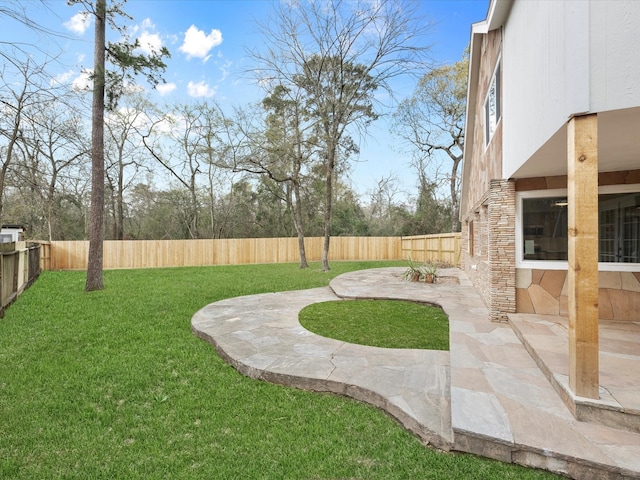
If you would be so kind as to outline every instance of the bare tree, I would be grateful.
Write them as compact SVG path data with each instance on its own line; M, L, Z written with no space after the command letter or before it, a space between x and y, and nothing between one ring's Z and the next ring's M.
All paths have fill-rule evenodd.
M261 83L271 90L277 84L301 88L305 92L304 105L316 124L326 183L326 199L324 207L324 245L321 264L325 271L329 269L328 259L332 200L335 169L348 156L349 136L355 134L365 134L367 125L377 118L379 105L375 96L376 91L382 89L393 95L392 80L399 75L416 72L418 68L423 68L427 49L419 43L430 25L416 14L416 4L387 0L372 2L364 0L333 0L326 2L303 1L299 2L281 2L271 20L261 26L265 50L250 52L256 63L255 72Z
M292 213L293 222L298 238L299 262L300 268L308 268L304 241L305 231L303 216L303 201L302 192L304 176L309 173L313 164L313 160L315 137L313 133L309 131L308 116L299 99L300 92L297 88L294 95L286 87L278 86L271 95L263 100L263 107L270 112L266 120L269 151L267 155L268 163L275 166L265 170L269 178L287 185L284 198Z
M68 103L65 97L52 98L47 94L43 99L30 108L21 128L20 141L20 149L22 153L14 168L14 187L23 194L23 201L28 208L40 215L46 227L46 238L54 240L54 221L60 215L59 208L63 196L69 198L65 190L79 176L84 163L89 157L88 142L83 127L79 110Z
M292 214L292 219L298 238L299 260L300 268L308 268L304 243L305 231L303 216L303 187L305 176L310 175L317 158L317 138L312 124L300 98L301 92L300 88L291 89L278 84L262 102L262 107L267 116L249 115L244 111L237 111L235 122L237 133L235 137L239 147L230 159L229 167L234 170L258 175L268 178L263 183L266 187L269 181L279 184L284 188L269 190L280 201L285 202Z
M124 236L125 204L125 192L137 182L139 174L145 170L145 156L142 147L142 139L138 133L140 124L146 121L145 111L151 109L150 103L140 96L133 93L133 95L127 95L125 104L116 110L109 113L105 124L107 129L107 148L105 152L106 162L106 177L111 195L113 222L113 232L112 237L117 240L122 240Z
M200 238L199 225L201 205L199 193L205 174L210 170L210 166L217 163L216 155L223 155L224 147L220 146L218 135L223 129L223 117L218 106L214 104L203 103L195 105L175 105L168 114L161 115L158 111L147 132L142 135L144 145L158 163L169 173L171 178L183 186L188 193L190 200L188 229L190 238Z
M214 104L205 108L203 112L200 145L197 152L204 159L207 180L206 187L207 205L212 238L224 238L233 228L234 221L238 221L235 202L229 201L238 189L237 185L245 183L246 173L240 169L233 168L246 145L245 139L246 133L240 128L238 119L243 116L243 110L237 109L235 113L236 119L228 118L220 107Z
M451 208L451 231L459 231L459 180L464 144L464 131L468 61L466 52L462 60L453 64L433 69L421 78L419 83L412 95L401 103L394 115L393 131L398 135L413 149L414 157L412 164L417 171L420 179L420 191L428 191L434 183L437 187L443 184L448 185ZM451 162L447 173L440 174L441 165L447 160Z
M211 238L225 238L230 225L234 220L234 212L224 200L230 193L233 189L234 185L243 179L235 172L220 166L216 163L211 162L207 164L207 204L211 234Z
M15 163L25 126L38 103L51 99L49 91L44 87L45 79L44 67L35 65L27 55L21 63L18 59L5 58L5 62L0 68L0 113L0 225L2 220L3 206L3 197L9 168Z
M399 193L398 178L391 174L386 177L382 176L376 183L374 187L368 191L369 201L367 208L369 227L374 235L397 235L394 223L394 210L398 203L396 199Z

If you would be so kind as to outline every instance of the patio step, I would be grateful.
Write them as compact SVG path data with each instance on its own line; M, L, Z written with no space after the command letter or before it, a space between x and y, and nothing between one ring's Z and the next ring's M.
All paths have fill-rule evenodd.
M606 426L634 433L640 433L640 400L636 392L639 379L640 357L637 353L637 341L640 337L640 325L633 322L622 322L600 321L600 381L599 400L577 396L569 389L568 374L568 321L566 317L546 315L520 314L509 314L509 323L515 333L569 410L577 420Z
M462 451L500 460L548 470L573 478L640 479L640 434L577 420L563 402L511 326L505 323L493 323L488 320L488 314L479 301L476 308L470 309L464 319L450 314L451 410L451 423L453 434L453 450ZM473 301L469 292L466 301Z

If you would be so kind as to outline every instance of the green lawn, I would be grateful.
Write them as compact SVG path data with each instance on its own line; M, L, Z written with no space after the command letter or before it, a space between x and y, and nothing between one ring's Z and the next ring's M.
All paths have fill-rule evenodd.
M232 296L324 286L333 276L346 271L391 264L350 262L333 264L331 274L322 273L316 265L303 272L295 264L251 266L105 271L105 291L84 293L84 272L47 272L0 318L0 479L279 479L292 478L429 479L550 478L544 473L471 456L440 453L428 449L385 414L372 407L338 396L301 391L245 378L220 359L210 345L191 334L190 319L198 309L211 302Z
M319 335L357 344L388 348L405 348L439 350L449 350L449 332L447 315L440 308L408 301L384 300L356 300L352 301L324 302L309 305L300 312L299 321L307 329Z

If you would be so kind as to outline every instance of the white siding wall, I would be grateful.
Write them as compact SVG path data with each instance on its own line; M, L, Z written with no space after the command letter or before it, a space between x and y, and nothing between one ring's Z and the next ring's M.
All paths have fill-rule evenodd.
M640 106L640 3L636 0L619 0L613 3L616 8L612 8L612 2L604 0L591 3L590 23L591 31L591 94L590 98L592 111L603 111Z
M515 1L505 25L502 57L503 79L503 178L509 178L575 114L640 106L640 1L634 0L612 2L607 0L588 1L580 0Z
M567 121L567 95L565 77L569 66L566 53L567 48L565 24L577 24L578 19L568 22L568 17L579 16L573 9L581 10L579 4L553 1L515 1L504 30L503 63L504 120L503 127L504 140L503 151L503 178L508 178L556 132ZM576 86L576 97L581 97L578 93L581 86ZM587 2L581 2L586 8Z

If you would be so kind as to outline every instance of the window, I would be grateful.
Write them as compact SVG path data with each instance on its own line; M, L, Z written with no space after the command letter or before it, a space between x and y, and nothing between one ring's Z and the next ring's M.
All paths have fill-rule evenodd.
M639 225L640 213L640 194L612 194L599 196L599 262L640 263L639 249L640 245Z
M475 256L474 232L474 222L475 221L472 220L468 221L468 251L470 256Z
M498 61L497 65L492 77L487 94L484 106L485 114L485 145L489 144L495 132L498 122L501 117L501 104L500 99L501 95L500 74L500 61Z
M568 227L566 190L554 190L552 191L524 192L519 195L516 240L519 251L517 262L522 263L530 260L541 261L566 261L568 257ZM601 187L598 199L599 250L598 259L600 263L613 264L640 264L640 185L633 186ZM561 268L557 266L545 265L544 268ZM612 267L608 270L620 270L620 267Z
M523 247L523 258L529 260L567 260L568 245L567 202L566 197L545 197L541 198L524 198L522 203Z

